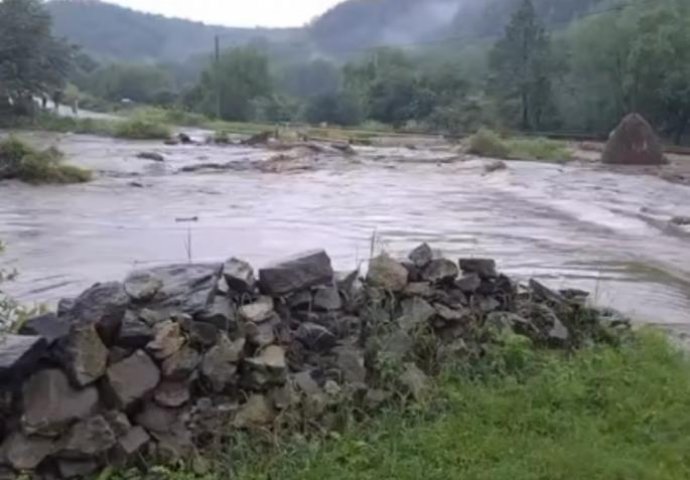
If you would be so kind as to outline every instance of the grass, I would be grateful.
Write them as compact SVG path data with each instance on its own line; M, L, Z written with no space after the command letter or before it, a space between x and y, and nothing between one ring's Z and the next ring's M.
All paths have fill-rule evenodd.
M690 478L690 364L660 333L642 332L620 346L594 346L573 355L535 350L520 337L511 337L505 346L490 351L473 369L452 368L440 377L434 398L428 403L405 408L393 407L374 418L321 439L294 438L273 446L257 447L256 442L237 442L203 479L240 478L244 480L382 480L449 480L612 480L674 480ZM187 470L165 470L165 478L184 480L194 477Z
M87 170L75 166L62 164L63 156L59 150L52 148L42 151L38 151L13 136L0 143L0 179L15 179L32 184L63 184L88 182L91 178L91 173Z
M169 126L146 119L140 118L133 118L122 121L118 121L114 126L114 136L119 138L139 140L153 140L157 139L164 140L171 137L172 132Z
M497 158L509 160L530 160L554 162L563 162L571 159L571 154L565 142L538 137L534 138L503 138L493 131L486 129L481 129L469 138L469 153L486 157Z

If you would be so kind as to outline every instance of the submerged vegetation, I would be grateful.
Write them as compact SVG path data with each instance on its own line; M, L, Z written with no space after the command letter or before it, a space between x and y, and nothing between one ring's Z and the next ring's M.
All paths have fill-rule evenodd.
M152 139L167 139L171 137L172 133L170 128L166 125L139 118L126 119L128 120L114 122L114 136L121 138L141 140Z
M63 154L55 148L51 148L41 151L37 150L15 137L11 137L0 142L0 179L14 179L33 184L63 184L88 182L91 178L91 173L87 170L75 166L62 164Z
M555 162L563 162L569 160L571 155L565 142L536 137L532 138L503 138L497 133L491 130L483 128L469 138L468 143L468 152L480 156L510 160L535 160Z

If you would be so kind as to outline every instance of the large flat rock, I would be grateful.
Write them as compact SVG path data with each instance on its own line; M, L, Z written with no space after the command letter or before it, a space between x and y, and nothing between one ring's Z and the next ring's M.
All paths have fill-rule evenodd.
M265 293L271 295L284 295L315 286L328 284L333 281L334 273L330 258L324 250L316 250L302 253L263 268L259 272L259 281L261 290Z
M3 335L0 339L0 381L8 380L19 377L24 374L29 372L45 354L47 347L47 342L43 337L35 336Z

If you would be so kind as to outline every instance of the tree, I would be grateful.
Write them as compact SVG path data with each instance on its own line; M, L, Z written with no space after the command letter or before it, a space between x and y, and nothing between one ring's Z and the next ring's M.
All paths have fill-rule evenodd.
M94 72L85 80L86 90L95 95L116 102L126 99L141 103L160 104L165 105L170 103L174 97L174 87L172 79L168 72L156 66L119 64L111 64Z
M637 34L630 48L629 65L634 83L628 86L634 96L634 109L643 112L649 117L657 120L657 124L668 132L676 143L680 143L690 121L690 8L686 2L678 1L669 2L642 15L638 23Z
M282 71L279 79L282 89L288 94L293 96L305 98L334 93L340 89L342 83L340 70L331 62L324 60L316 60L308 63L299 63L289 66Z
M51 31L51 19L40 0L4 0L0 5L0 102L5 101L25 111L33 112L33 97L52 93L52 91L62 88L71 66L72 49L66 42L53 38Z
M531 129L540 127L551 104L552 76L555 70L551 56L550 39L536 13L532 0L523 0L521 6L514 14L502 37L494 46L489 56L489 64L491 73L490 82L490 90L501 100L506 115L513 116L516 109L520 128Z
M269 70L267 57L252 47L232 49L221 56L218 65L212 64L202 75L197 94L200 99L199 107L205 114L216 115L219 107L220 117L225 120L240 121L246 121L252 119L254 113L252 106L255 100L262 97L270 97L273 92L272 79Z
M363 121L364 117L358 100L348 93L343 92L336 94L325 94L312 97L307 104L305 114L305 118L309 123L318 124L323 122L340 125L347 126L357 125Z

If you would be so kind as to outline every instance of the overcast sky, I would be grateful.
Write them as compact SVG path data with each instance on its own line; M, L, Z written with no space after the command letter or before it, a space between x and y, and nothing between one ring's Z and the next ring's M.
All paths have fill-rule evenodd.
M207 23L231 26L301 26L334 5L343 0L106 0L138 10L201 21Z

